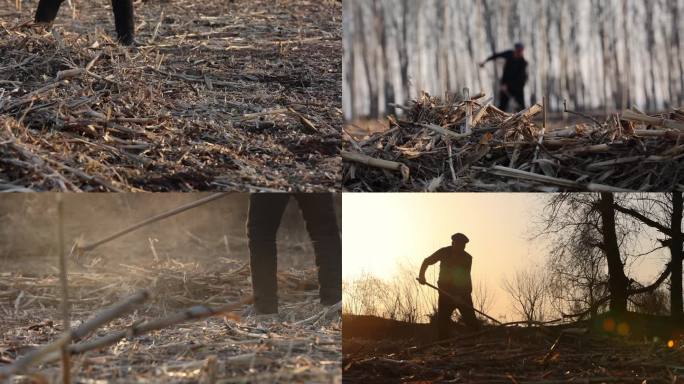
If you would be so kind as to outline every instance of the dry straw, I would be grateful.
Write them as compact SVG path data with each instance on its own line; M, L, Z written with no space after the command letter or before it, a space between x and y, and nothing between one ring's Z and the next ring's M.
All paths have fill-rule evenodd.
M171 2L148 2L136 8L138 48L123 48L112 42L111 22L111 11L100 2L79 2L80 19L77 23L62 14L51 33L30 25L31 10L2 10L0 26L0 190L110 191L277 190L325 191L339 188L340 176L341 65L341 25L341 5L336 2L281 1L275 7L271 1L233 2L201 2L187 0Z
M343 181L345 190L352 191L605 191L610 192L684 190L684 111L676 109L653 117L636 110L629 110L610 116L604 123L583 115L584 122L560 129L547 129L545 117L542 123L534 121L533 117L544 114L543 104L536 104L518 113L512 114L501 111L481 94L469 99L454 97L442 99L423 94L420 98L403 107L406 115L400 120L390 116L388 129L361 137L353 134L347 135L343 150L344 166Z

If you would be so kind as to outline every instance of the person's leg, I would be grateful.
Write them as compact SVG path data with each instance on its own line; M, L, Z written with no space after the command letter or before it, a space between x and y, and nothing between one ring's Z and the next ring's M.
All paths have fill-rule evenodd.
M499 109L505 112L507 111L509 102L509 93L502 90L499 94Z
M320 290L320 299L322 304L327 305L337 304L342 298L342 289L341 285L342 273L342 265L341 242L334 205L333 195L329 193L303 193L295 195L305 220L307 229L314 247Z
M449 333L452 324L451 320L451 316L453 312L456 307L452 299L445 295L440 292L438 299L438 310L437 319L438 331L438 335L440 339L444 339L449 337Z
M518 105L517 111L521 111L521 110L525 109L524 89L513 89L515 90L511 90L511 92L515 100Z
M254 302L254 307L257 313L277 313L278 302L277 295L277 257L276 236L279 225L290 195L283 193L251 193L248 212L247 233L249 241L250 261Z
M53 22L57 14L61 4L64 0L40 0L37 9L35 16L35 22L40 23L49 23Z
M112 0L112 5L114 14L116 31L118 36L118 40L121 44L130 45L134 43L134 21L133 0Z
M471 328L479 328L480 324L476 317L474 312L472 298L470 294L462 294L458 296L460 301L458 307L461 317L466 325Z

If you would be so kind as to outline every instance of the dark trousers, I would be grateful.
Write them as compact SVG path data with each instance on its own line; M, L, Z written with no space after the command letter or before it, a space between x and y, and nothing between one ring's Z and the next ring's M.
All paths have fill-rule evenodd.
M115 23L118 39L122 44L129 45L133 43L134 39L134 19L133 0L112 0L112 5L115 18ZM50 23L54 21L60 7L64 0L40 0L35 17L36 22Z
M471 328L475 328L479 327L479 323L475 316L472 300L470 293L467 293L455 291L450 291L451 296L453 296L458 299L458 303L448 296L440 292L438 300L438 318L437 318L439 338L447 338L449 335L449 330L452 324L451 319L452 314L455 309L458 309L465 324Z
M499 108L503 111L507 111L510 99L513 98L516 102L518 104L516 112L525 109L524 94L524 88L511 88L509 87L506 92L501 91L499 96L500 100Z
M277 259L276 236L282 216L290 197L295 197L302 212L315 252L315 260L318 270L319 289L321 302L328 305L340 302L342 293L341 282L342 267L341 242L334 208L333 195L328 193L255 193L250 195L247 229L249 239L250 261L255 310L261 313L277 313Z

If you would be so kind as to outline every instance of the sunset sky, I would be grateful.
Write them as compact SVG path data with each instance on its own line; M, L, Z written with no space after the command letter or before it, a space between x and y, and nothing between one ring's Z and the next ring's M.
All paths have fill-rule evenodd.
M416 277L422 260L441 247L450 245L450 236L456 232L463 232L470 240L466 249L473 257L472 277L474 286L480 280L485 281L489 289L495 291L495 302L491 314L497 317L502 314L512 315L508 295L502 288L502 279L513 274L518 269L544 264L549 244L544 241L529 239L540 228L534 224L540 221L542 210L550 194L433 193L429 194L409 193L392 194L388 193L344 193L343 198L343 279L349 282L365 272L389 280L397 270L398 263L414 265ZM667 255L645 258L633 267L636 276L647 282L664 268L662 260ZM428 281L435 283L438 269L436 265L427 270Z

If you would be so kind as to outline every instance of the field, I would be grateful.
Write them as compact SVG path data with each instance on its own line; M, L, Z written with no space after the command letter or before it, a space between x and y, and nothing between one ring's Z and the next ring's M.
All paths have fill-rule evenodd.
M137 47L127 49L116 44L110 1L75 1L75 13L65 2L51 32L31 23L37 1L24 1L20 11L13 0L1 0L0 25L0 189L46 191L143 191L260 190L326 191L339 189L341 161L339 156L341 115L341 3L334 1L272 0L210 2L189 0L147 1L136 4Z
M226 383L245 383L299 382L332 383L341 382L341 320L338 308L320 306L312 250L297 210L288 208L283 219L284 230L279 232L279 314L255 316L250 309L251 283L244 233L245 195L230 195L115 240L68 261L72 329L81 326L112 304L145 290L150 297L72 344L71 370L73 382ZM12 208L3 207L2 220L13 225L0 231L0 317L0 377L23 357L57 339L64 331L60 309L61 292L58 271L55 221L45 221L55 214L54 194L18 194L9 197ZM68 194L64 200L66 248L77 238L90 243L150 215L199 199L195 194L114 194ZM31 365L9 382L61 382L59 355L45 357L44 363ZM149 326L156 321L165 322L159 329ZM103 342L92 350L87 346Z
M343 382L407 383L443 382L466 383L530 383L547 384L573 382L584 383L678 383L684 374L684 349L681 339L673 340L670 347L663 338L625 338L595 333L583 323L552 327L488 326L480 331L469 331L456 327L451 339L437 340L428 324L412 324L374 317L347 315L343 317Z

